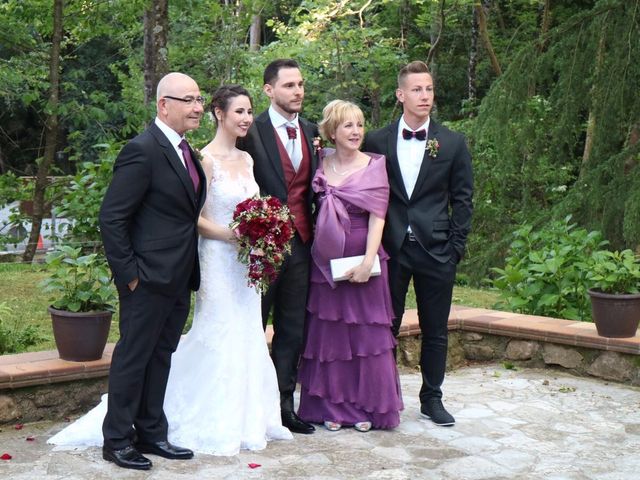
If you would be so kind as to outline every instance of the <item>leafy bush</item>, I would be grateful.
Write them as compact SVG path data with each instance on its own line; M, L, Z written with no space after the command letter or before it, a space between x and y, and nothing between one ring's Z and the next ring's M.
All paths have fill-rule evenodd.
M514 233L515 238L511 244L504 269L496 268L491 269L499 276L492 282L501 292L501 300L495 307L523 313L578 320L591 320L590 302L586 291L593 285L592 271L594 262L600 256L594 256L594 252L603 252L602 248L608 243L597 230L589 232L570 223L571 217L567 216L563 221L556 221L541 230L536 230L530 225L524 225Z
M618 251L613 252L604 250L594 252L590 268L589 278L593 283L592 287L604 293L617 294L623 294L640 293L640 261L629 248L620 252Z
M95 252L101 250L102 243L98 223L98 215L102 201L111 179L114 162L121 144L108 144L94 145L94 148L103 150L97 162L85 162L80 165L77 173L71 180L63 192L63 196L56 211L58 216L73 219L73 224L64 242L80 245Z
M25 327L19 327L17 319L11 327L6 320L11 313L11 309L7 306L5 302L0 302L0 355L5 354L16 353L24 351L28 347L34 345L43 339L39 333L37 328L33 325L29 325Z
M104 256L96 253L82 256L82 249L78 247L63 246L47 255L46 261L50 276L41 283L45 290L55 295L52 299L52 306L57 309L75 312L84 312L114 310L116 299L114 288L111 283L109 267Z

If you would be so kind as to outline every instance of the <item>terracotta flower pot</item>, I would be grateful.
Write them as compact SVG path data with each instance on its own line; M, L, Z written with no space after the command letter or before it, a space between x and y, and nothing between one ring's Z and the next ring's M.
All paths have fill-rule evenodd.
M624 338L636 336L640 318L640 294L611 294L605 293L595 290L589 290L592 308L592 316L596 325L597 331L600 336L612 338Z
M108 311L98 312L71 312L48 307L51 315L54 336L60 359L74 361L88 361L97 360L101 358L105 348L111 324L112 312Z

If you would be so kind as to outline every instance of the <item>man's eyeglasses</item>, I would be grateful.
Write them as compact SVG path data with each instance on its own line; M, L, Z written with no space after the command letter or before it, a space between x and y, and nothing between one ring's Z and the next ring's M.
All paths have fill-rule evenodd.
M174 100L180 101L187 104L188 105L192 106L196 103L197 103L202 106L204 106L205 102L205 98L201 96L194 97L192 96L187 96L183 98L166 95L162 97Z

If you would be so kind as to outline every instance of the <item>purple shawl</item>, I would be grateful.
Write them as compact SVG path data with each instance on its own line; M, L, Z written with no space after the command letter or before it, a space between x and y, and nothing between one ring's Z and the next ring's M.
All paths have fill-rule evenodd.
M384 155L365 153L372 158L368 165L361 170L352 174L339 186L333 186L328 183L321 164L317 170L312 183L313 192L326 194L321 201L317 218L314 239L311 251L313 260L331 286L335 288L332 278L329 264L331 259L344 257L345 236L350 232L351 222L343 200L381 218L385 217L389 200L389 188Z

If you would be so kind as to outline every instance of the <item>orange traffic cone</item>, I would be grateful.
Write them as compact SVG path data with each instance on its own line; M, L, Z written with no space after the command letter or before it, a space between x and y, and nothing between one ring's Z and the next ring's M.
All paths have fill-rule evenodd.
M37 250L44 250L44 244L42 235L39 235L38 241L37 244Z

